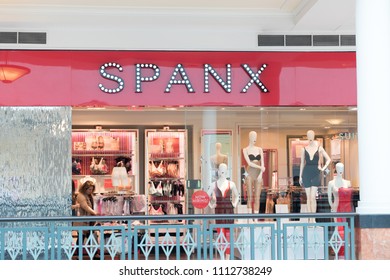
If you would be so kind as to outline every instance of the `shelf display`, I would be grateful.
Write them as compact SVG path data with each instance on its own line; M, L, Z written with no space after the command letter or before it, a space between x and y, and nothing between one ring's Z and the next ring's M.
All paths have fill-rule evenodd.
M146 164L145 169L146 189L149 204L148 213L156 215L183 214L185 208L186 194L185 188L186 176L187 154L186 141L187 134L186 130L166 130L162 131L156 130L146 130L145 144ZM172 223L181 223L182 221L168 221Z
M108 130L92 130L81 129L77 130L72 130L72 179L77 181L76 187L79 183L79 180L87 176L93 177L96 181L96 193L122 193L139 193L138 179L137 174L138 174L137 155L138 147L137 143L138 135L138 130L118 130L114 129Z

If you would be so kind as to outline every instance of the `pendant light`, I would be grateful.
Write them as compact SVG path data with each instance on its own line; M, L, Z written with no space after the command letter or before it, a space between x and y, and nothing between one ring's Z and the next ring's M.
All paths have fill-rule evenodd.
M30 69L20 66L8 64L0 64L0 80L4 83L10 83L20 78L29 73L30 73Z

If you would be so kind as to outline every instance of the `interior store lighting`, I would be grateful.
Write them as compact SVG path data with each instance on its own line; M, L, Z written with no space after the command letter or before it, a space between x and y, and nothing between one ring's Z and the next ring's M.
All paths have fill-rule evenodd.
M7 64L0 64L0 80L4 83L11 83L24 76L30 73L30 69L25 67L15 65Z

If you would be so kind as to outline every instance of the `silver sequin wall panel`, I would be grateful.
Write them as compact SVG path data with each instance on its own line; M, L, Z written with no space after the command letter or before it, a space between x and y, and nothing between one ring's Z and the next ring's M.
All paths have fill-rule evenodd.
M1 133L0 144L0 217L31 217L70 216L71 194L71 107L0 107L0 129Z

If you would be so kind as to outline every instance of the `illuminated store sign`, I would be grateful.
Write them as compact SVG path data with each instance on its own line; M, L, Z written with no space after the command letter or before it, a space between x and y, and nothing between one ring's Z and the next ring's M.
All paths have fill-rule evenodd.
M203 78L203 93L210 93L209 80L211 76L226 93L232 93L232 68L231 64L226 64L225 73L224 75L216 71L211 64L204 64L203 67L204 71ZM103 64L100 68L100 75L105 79L113 81L117 86L114 88L106 86L101 83L98 85L101 91L110 94L115 94L120 92L125 89L125 79L122 75L120 76L112 73L113 71L108 72L108 70L112 70L115 68L117 72L123 72L125 75L123 68L119 63L113 62ZM139 63L135 65L135 93L142 93L142 83L153 82L159 79L161 71L158 65L149 63L141 64ZM190 77L183 65L179 63L173 70L170 70L170 78L167 82L163 93L170 93L173 86L178 86L185 87L188 93L197 93L190 79L197 77ZM246 93L250 87L254 84L259 88L261 92L266 93L270 91L260 79L262 72L267 68L267 64L262 64L259 69L254 70L249 64L242 64L240 69L242 70L241 75L246 74L249 80L241 90L240 93ZM150 74L144 74L148 69Z
M125 106L129 108L161 106L171 107L190 106L196 107L259 106L357 106L356 56L354 52L274 52L252 51L149 51L41 50L0 50L0 57L9 57L9 63L28 68L30 72L12 83L0 83L0 106L63 106L94 107Z

